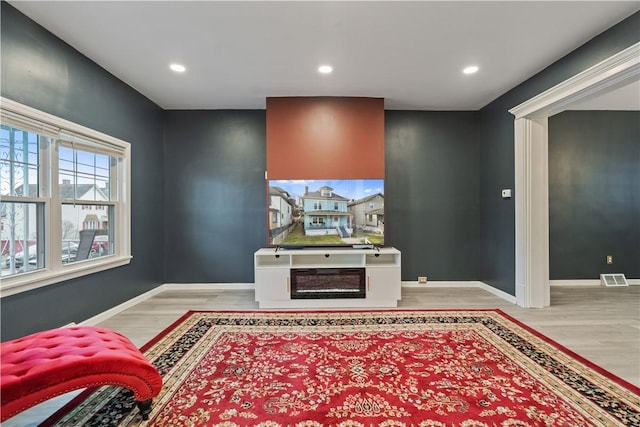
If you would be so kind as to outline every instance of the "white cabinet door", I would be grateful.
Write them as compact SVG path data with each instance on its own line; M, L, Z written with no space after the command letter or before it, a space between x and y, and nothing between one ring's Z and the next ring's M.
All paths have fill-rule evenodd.
M255 271L255 301L270 300L289 300L290 298L289 268L257 268Z
M367 287L366 296L367 299L390 301L396 301L401 299L401 279L400 268L396 267L367 267L366 272Z

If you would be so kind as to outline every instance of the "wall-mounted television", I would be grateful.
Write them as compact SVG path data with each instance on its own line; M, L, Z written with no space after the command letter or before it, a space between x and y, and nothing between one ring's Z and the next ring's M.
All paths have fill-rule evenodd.
M283 247L332 246L384 245L384 179L315 179L311 180L268 180L268 208L269 246Z

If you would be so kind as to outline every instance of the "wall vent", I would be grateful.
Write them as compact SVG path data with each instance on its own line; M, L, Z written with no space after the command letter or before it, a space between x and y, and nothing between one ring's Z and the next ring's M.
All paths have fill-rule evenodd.
M624 274L600 274L601 285L607 287L616 287L629 286L628 282Z

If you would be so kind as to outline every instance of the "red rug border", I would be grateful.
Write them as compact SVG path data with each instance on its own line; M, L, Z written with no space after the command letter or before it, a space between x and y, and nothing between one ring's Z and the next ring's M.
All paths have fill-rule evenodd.
M154 345L171 331L175 327L188 317L195 313L241 313L264 314L278 314L301 313L352 313L383 312L413 312L417 311L432 312L464 312L468 311L485 312L490 312L501 311L498 309L350 309L336 310L332 309L326 310L260 310L239 310L189 310L175 321L160 332L148 342L139 349L143 352L147 350Z
M406 312L492 312L498 314L563 352L612 381L636 394L640 394L640 388L605 369L538 331L530 326L497 308L489 309L416 309L405 308L401 309L365 309L343 310L189 310L165 328L140 348L141 353L146 351L162 339L173 329L193 314L200 313L237 313L270 314L311 313L356 313L389 312L399 313ZM37 427L49 427L53 425L74 407L80 403L99 387L94 387L81 392L41 423Z
M640 387L636 386L584 357L580 355L528 325L499 309L495 309L499 314L546 342L552 345L558 349L597 372L609 379L613 381L635 393L640 395Z

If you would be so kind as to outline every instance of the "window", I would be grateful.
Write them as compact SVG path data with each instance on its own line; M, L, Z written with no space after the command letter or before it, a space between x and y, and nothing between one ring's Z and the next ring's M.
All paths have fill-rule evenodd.
M325 186L320 189L322 197L331 197L332 195L332 188L328 187Z
M339 206L338 202L334 202L334 210L339 210Z
M85 234L93 237L89 251L82 251L68 256L63 252L63 262L68 263L82 261L88 258L93 258L112 255L114 246L109 227L114 210L117 193L114 197L111 190L112 183L117 177L118 158L99 153L67 147L63 145L58 148L58 174L59 178L58 189L61 206L61 213L62 236L63 245L80 245L80 230L96 230L93 234ZM94 202L91 204L77 205L79 199L84 203ZM98 236L103 236L103 242L95 241Z
M8 295L130 263L130 250L129 161L130 145L125 142L12 101L2 98L0 113L0 172L1 180L0 223L1 251L0 268L2 297Z
M314 202L314 210L321 210L321 202Z
M44 200L40 197L41 173L39 150L47 146L49 140L34 133L0 125L0 168L2 201L0 202L1 244L2 255L0 269L2 276L13 274L28 270L36 270L43 268L42 246L43 238L42 221L44 217Z

